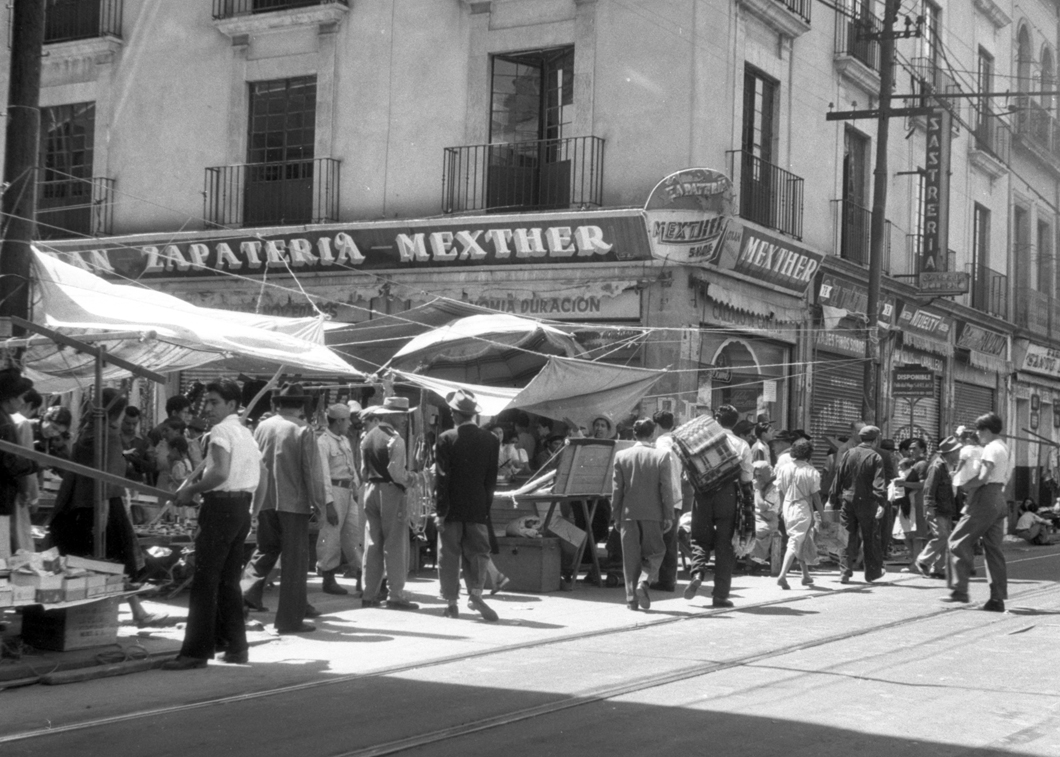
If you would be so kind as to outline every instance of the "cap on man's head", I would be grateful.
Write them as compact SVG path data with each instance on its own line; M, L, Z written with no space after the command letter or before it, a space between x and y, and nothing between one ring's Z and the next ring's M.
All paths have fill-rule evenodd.
M351 415L351 410L345 403L336 403L329 406L326 411L326 417L331 420L342 420L349 419Z
M858 431L861 441L873 441L879 438L881 432L878 427L870 425L866 425Z

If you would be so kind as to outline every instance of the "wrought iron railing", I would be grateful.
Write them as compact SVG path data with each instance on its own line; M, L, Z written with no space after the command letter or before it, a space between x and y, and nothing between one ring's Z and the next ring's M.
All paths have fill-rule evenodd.
M444 150L442 211L448 213L482 210L519 210L601 206L603 193L604 139L593 136L452 147Z
M970 292L971 298L971 307L988 314L1001 318L1008 318L1008 276L984 266L968 264L971 280Z
M801 18L807 23L811 23L811 16L812 0L774 0L784 7Z
M1016 115L1016 132L1026 139L1034 143L1042 150L1050 154L1060 161L1060 124L1050 111L1028 96L1020 96L1018 100Z
M974 132L975 147L979 150L987 153L1003 163L1008 164L1011 154L1011 142L1012 134L1007 124L1000 121L992 111L987 110L975 112L977 120Z
M45 44L108 36L121 38L122 22L123 0L47 0L45 7L45 31L44 40Z
M766 227L778 230L797 239L802 239L804 183L803 179L760 158L748 151L730 151L730 162L731 174L737 178L739 189L739 216Z
M292 225L338 221L339 199L339 160L330 158L316 158L307 160L208 167L205 174L204 215L208 225L222 227L272 225Z
M837 56L851 56L873 70L880 71L880 45L878 39L866 39L866 35L878 35L882 28L880 20L868 14L856 13L852 15L840 11L836 14L835 37L835 52Z
M840 199L832 201L836 209L836 249L841 258L864 265L868 265L871 236L871 210L849 200Z
M230 18L235 16L270 12L316 6L336 4L348 6L350 0L213 0L213 19L220 19Z
M37 180L37 210L38 236L42 239L53 239L73 237L108 235L112 233L114 179L95 176L90 179L71 178L56 180Z
M1050 334L1052 307L1052 299L1049 295L1027 286L1016 286L1015 291L1015 297L1014 320L1016 325L1030 330L1040 335L1045 336ZM1060 322L1056 325L1060 328Z

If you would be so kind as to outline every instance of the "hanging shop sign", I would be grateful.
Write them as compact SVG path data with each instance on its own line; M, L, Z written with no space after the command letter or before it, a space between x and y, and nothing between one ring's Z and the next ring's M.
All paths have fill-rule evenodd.
M727 175L709 168L689 168L669 175L657 184L650 194L645 205L646 219L652 254L657 258L676 264L710 266L732 268L739 253L743 229L732 220L733 186ZM724 256L726 265L721 264Z
M732 326L749 331L753 331L758 335L765 338L794 342L797 334L796 329L790 324L782 324L772 315L767 316L746 311L711 299L704 307L704 326L715 326L719 325Z
M893 397L914 398L930 398L935 396L935 373L931 369L916 365L904 365L893 368L891 391Z
M927 143L923 179L921 252L918 272L934 274L944 267L948 248L948 233L950 150L952 136L950 112L941 108L927 117ZM921 290L925 283L922 278Z
M1060 351L1033 343L1028 343L1025 355L1021 364L1021 370L1060 379Z
M789 241L744 225L738 256L732 269L757 280L801 294L809 287L821 265L822 256L809 250L793 244Z
M906 304L904 304L897 324L903 332L921 336L940 341L948 341L954 326L954 319L935 311Z
M843 329L834 329L832 330L818 330L815 339L816 348L821 351L862 358L866 356L866 343L863 330L860 335Z
M865 314L868 306L868 291L866 287L831 273L826 273L822 275L818 290L818 304L848 311L852 313ZM878 320L889 324L893 322L897 303L892 295L881 295L879 301Z
M49 243L44 249L56 252L62 259L99 274L138 279L207 276L226 271L243 275L348 271L518 265L556 265L617 262L651 257L642 214L636 210L582 214L550 213L491 218L465 217L399 224L352 224L314 227L288 231L236 232L150 241L139 237L135 243L123 244L121 238L109 240L105 249L90 249L83 243Z
M998 333L964 321L956 343L957 348L973 350L997 357L1003 357L1007 347L1007 337L1003 334Z
M969 293L970 289L970 274L966 272L948 271L938 271L936 272L920 272L919 277L919 288L922 294L938 297L949 296L957 296Z

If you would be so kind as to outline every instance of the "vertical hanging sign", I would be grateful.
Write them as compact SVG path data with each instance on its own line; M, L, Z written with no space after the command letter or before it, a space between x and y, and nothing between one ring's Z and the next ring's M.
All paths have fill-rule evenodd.
M927 144L922 203L923 207L919 269L920 274L944 271L948 247L948 226L951 130L951 114L946 109L940 109L927 116Z

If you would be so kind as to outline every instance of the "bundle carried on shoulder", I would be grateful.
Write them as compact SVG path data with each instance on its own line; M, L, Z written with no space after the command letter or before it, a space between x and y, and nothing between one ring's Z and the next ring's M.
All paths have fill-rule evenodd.
M736 480L740 473L741 459L726 430L712 417L702 416L685 423L673 431L675 445L689 481L700 494L707 494L722 484Z

